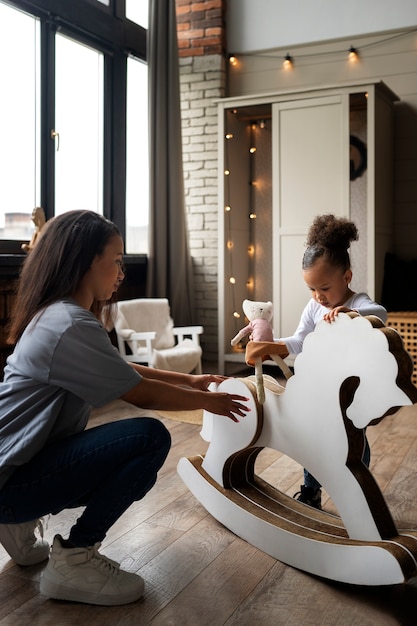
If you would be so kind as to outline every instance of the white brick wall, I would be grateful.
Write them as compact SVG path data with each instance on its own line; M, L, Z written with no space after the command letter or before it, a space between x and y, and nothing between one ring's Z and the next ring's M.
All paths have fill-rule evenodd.
M204 333L201 339L203 348L203 360L208 361L217 361L218 341L217 308L218 209L217 168L218 155L217 136L218 127L216 99L224 96L225 80L225 69L223 57L219 54L209 56L180 58L180 75L184 179L186 208L190 250L193 261L196 311L196 322L204 326Z

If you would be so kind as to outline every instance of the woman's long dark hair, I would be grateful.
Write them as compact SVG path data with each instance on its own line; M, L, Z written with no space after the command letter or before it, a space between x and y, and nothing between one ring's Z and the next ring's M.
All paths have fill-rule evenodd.
M22 269L9 332L8 342L12 344L17 342L28 324L37 313L50 304L64 298L73 296L82 279L89 269L95 257L103 253L105 247L112 237L120 234L118 227L111 221L94 212L73 210L51 219L45 225L36 245L25 260ZM102 302L94 301L91 311L103 322L102 316L110 317L110 301Z
M331 214L317 216L309 229L306 245L307 247L304 254L302 264L302 269L306 270L312 267L318 259L323 258L334 267L339 268L345 271L351 268L350 256L348 251L351 242L358 239L358 229L354 223L344 218L339 218Z

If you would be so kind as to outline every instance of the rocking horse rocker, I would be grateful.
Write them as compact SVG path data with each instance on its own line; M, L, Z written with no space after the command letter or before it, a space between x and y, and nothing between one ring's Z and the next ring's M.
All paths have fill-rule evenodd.
M362 462L365 428L396 412L400 407L417 403L417 388L411 383L412 363L399 334L394 329L385 327L379 318L341 313L333 323L322 321L305 340L302 353L296 358L293 375L283 387L270 377L264 376L265 398L263 405L259 403L253 378L224 380L216 390L250 397L250 411L236 423L225 417L204 412L202 436L210 442L205 455L179 459L178 472L189 489L211 515L237 535L280 561L310 573L336 581L362 585L388 585L402 583L417 576L417 530L398 531L380 489L370 471ZM336 506L340 517L311 508L284 494L255 474L255 459L264 446L279 450L307 468L324 487Z

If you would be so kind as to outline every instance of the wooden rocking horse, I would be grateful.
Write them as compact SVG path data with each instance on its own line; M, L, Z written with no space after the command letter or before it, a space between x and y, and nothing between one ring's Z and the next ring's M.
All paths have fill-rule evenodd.
M270 377L264 376L265 400L263 406L258 402L253 378L224 380L216 389L234 394L250 395L250 411L237 424L227 418L205 412L202 434L210 443L206 455L180 459L177 472L194 495L215 518L240 537L279 560L304 571L336 581L364 585L387 585L401 583L417 576L417 530L401 531L397 529L383 496L369 469L362 462L365 428L380 421L403 406L417 403L417 389L411 382L412 362L398 333L375 317L362 317L355 314L340 314L333 323L321 322L305 340L302 353L296 358L293 375L283 387ZM340 517L307 506L280 492L255 474L255 459L264 446L279 450L307 468L325 488L338 510Z

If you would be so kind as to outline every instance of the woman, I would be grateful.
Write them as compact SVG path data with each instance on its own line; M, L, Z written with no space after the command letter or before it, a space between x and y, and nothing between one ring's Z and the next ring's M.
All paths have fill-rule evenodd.
M124 278L122 264L123 242L115 224L91 211L72 211L47 221L38 243L25 261L21 276L9 338L16 347L8 360L0 390L0 541L11 556L22 565L34 564L48 558L49 547L46 541L36 539L34 532L41 516L71 507L86 506L65 539L58 535L54 539L48 564L41 577L41 591L50 597L111 606L134 601L142 595L144 584L139 576L120 570L118 564L99 553L98 549L108 530L133 502L141 499L152 487L170 449L170 435L162 423L154 418L128 419L85 430L91 407L99 407L117 398L147 409L188 410L202 408L237 421L247 410L244 397L206 391L210 382L220 382L223 377L208 375L196 376L163 371L125 362L113 346L99 320L107 321L111 314L110 301Z

